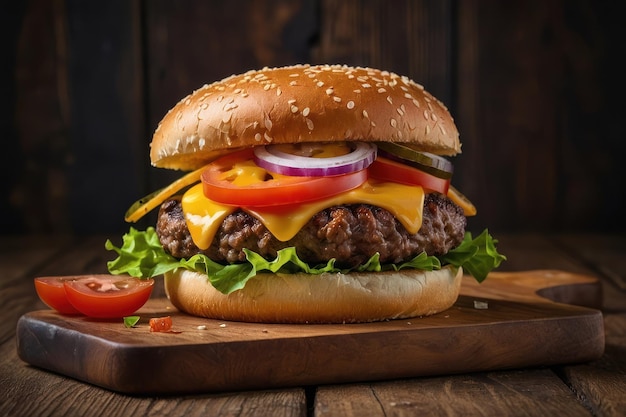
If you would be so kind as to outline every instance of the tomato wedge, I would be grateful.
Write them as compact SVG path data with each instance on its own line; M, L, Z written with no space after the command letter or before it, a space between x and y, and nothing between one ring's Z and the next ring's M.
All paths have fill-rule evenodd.
M61 277L38 277L34 279L35 289L41 301L49 307L63 314L68 314L75 315L80 313L76 308L71 305L67 299L64 286L64 281L73 278Z
M260 207L302 203L327 198L358 187L367 180L367 169L341 175L321 177L310 177L288 176L271 173L253 163L253 149L247 149L220 158L208 165L201 175L204 193L207 198L219 203L244 207Z
M145 304L150 297L154 284L154 279L140 279L132 277L101 274L103 275L87 275L64 280L63 283L67 299L72 306L81 313L87 316L97 318L120 318L132 314Z
M438 177L413 167L379 156L368 169L371 177L377 179L385 181L401 183L400 184L421 186L427 190L437 192L446 195L450 185L450 180Z

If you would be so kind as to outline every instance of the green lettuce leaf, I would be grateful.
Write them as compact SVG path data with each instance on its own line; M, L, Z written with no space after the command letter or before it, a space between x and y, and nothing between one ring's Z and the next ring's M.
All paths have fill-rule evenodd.
M335 260L331 259L325 264L312 266L301 260L293 247L283 249L277 252L277 257L273 260L269 261L253 251L244 249L246 263L223 265L213 261L203 254L198 254L186 259L177 259L166 253L160 243L154 227L150 227L145 231L139 231L131 227L123 237L122 247L117 247L108 239L105 244L106 249L116 252L119 257L106 263L111 274L125 274L141 278L151 278L179 268L183 268L207 275L211 284L222 293L228 294L244 287L249 279L262 272L282 273L286 274L304 272L313 275L327 273L358 271L374 272L409 268L423 270L435 270L449 264L459 267L482 282L490 271L498 266L506 257L498 253L495 245L497 241L492 238L486 230L474 240L468 231L460 246L439 258L421 253L410 261L398 264L380 264L379 254L375 254L365 263L357 267L349 269L342 269L335 267Z

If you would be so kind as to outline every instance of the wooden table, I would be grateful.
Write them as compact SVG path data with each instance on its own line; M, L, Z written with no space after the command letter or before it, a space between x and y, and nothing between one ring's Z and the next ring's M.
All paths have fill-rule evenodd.
M626 236L599 235L562 235L554 236L498 234L499 248L509 258L500 270L556 269L592 275L600 278L603 291L602 307L606 339L605 353L599 360L581 364L407 379L389 381L194 395L149 397L120 394L33 367L19 359L16 349L16 323L27 312L44 308L35 293L32 278L36 276L105 272L105 262L112 257L103 247L106 237L10 236L0 238L0 416L63 416L86 415L92 416L199 415L224 416L310 416L513 415L626 416Z

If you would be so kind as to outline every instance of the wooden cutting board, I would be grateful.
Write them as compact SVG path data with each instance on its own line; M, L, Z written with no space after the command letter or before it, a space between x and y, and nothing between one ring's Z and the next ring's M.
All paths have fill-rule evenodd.
M17 348L20 358L29 364L112 390L132 394L178 394L241 390L378 380L583 362L599 358L604 350L603 316L597 309L601 294L598 281L591 277L556 271L543 270L512 273L492 273L483 284L477 284L472 278L464 277L461 295L455 305L447 311L428 317L363 324L317 325L288 325L229 322L193 317L176 311L166 299L153 299L138 313L142 318L136 328L126 328L121 320L101 321L82 317L64 316L50 310L33 311L21 317L17 326ZM174 321L173 333L150 333L148 323L149 318L170 315Z

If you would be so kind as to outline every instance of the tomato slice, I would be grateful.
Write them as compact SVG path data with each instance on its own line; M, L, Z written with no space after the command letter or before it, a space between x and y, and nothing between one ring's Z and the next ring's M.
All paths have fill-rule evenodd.
M104 275L87 275L63 281L67 300L81 313L87 316L97 318L120 318L132 314L145 304L150 297L154 284L154 279L142 279L131 277L102 274Z
M450 180L438 177L413 167L379 156L368 169L371 177L377 179L385 181L401 183L400 184L422 186L425 190L434 191L446 195L450 185Z
M63 314L68 314L75 315L80 313L76 308L71 305L67 299L64 287L64 281L73 278L69 277L38 277L34 279L35 289L41 301L49 307Z
M341 175L322 177L310 177L288 176L271 173L253 163L253 149L247 149L220 158L208 165L201 176L205 196L215 202L242 207L259 207L302 203L330 197L356 188L365 182L367 178L367 169Z

